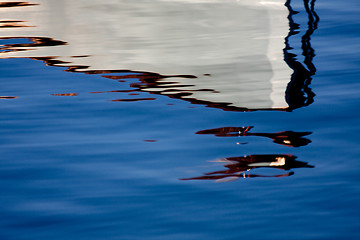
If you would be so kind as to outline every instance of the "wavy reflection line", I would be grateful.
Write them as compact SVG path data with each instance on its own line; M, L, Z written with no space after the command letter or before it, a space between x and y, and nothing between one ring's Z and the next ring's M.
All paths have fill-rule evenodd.
M249 131L254 127L250 126L246 127L225 127L212 129L202 130L195 133L200 135L209 134L219 137L234 137L251 136L255 136L264 137L272 139L274 143L280 144L286 146L293 147L297 147L304 146L312 142L310 140L303 137L309 135L313 132L301 132L285 131L274 133L254 133Z
M289 172L284 174L264 175L251 174L247 173L249 171L253 169L262 168L269 168L285 170L287 171L296 168L314 168L314 166L310 165L305 162L294 160L298 157L288 154L272 154L267 155L252 155L240 157L231 157L218 160L217 162L221 162L225 164L224 167L227 169L206 173L201 176L188 178L183 178L179 180L234 180L239 178L258 177L283 177L290 176L294 174L294 172Z
M296 60L297 55L289 51L293 49L290 45L289 40L292 36L299 34L300 25L294 22L293 16L298 13L291 8L291 0L287 0L285 5L289 11L288 17L290 30L288 35L285 39L284 58L285 61L288 65L294 71L288 84L285 94L286 101L289 106L289 110L293 110L298 108L307 106L314 102L315 94L309 86L311 84L312 76L314 76L316 72L316 68L313 62L315 56L315 52L311 45L311 36L317 28L317 25L320 19L319 18L315 11L315 0L304 0L304 6L308 16L308 21L307 30L301 39L302 54L305 58L304 61L304 65Z

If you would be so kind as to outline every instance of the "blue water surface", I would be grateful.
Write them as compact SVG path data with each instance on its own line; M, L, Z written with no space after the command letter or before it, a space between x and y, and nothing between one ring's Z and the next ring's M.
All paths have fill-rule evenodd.
M316 66L316 74L312 76L310 87L315 94L313 103L290 112L276 111L233 112L194 104L174 98L142 92L135 98L156 98L152 100L129 102L118 102L109 100L130 98L127 92L109 92L96 94L92 92L132 89L129 85L134 78L122 83L95 75L67 72L63 68L47 66L41 61L17 58L0 60L1 95L19 97L14 99L0 99L0 190L0 239L9 240L75 239L80 240L105 239L109 240L162 239L220 239L224 240L247 239L360 239L360 185L359 116L360 62L359 58L360 40L360 3L354 0L338 1L316 1L315 9L320 20L311 38L311 45L316 53L312 63ZM268 168L250 170L254 174L268 177L239 178L235 181L220 183L213 180L180 180L201 176L210 172L224 170L224 165L213 160L264 154L293 155L300 161L314 166L287 170ZM217 137L212 134L194 134L201 130L252 125L251 133L276 133L284 131L307 132L308 144L300 147L290 147L274 143L270 137L253 135L232 137ZM301 1L294 1L291 6L299 12L293 19L305 29L308 20ZM59 93L78 93L76 96L53 96ZM301 48L292 50L301 59ZM289 177L270 177L292 172ZM297 34L291 41L302 40Z

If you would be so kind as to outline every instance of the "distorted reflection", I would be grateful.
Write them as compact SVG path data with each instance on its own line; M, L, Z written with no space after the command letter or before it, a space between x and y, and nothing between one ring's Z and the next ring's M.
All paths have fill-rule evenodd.
M297 55L291 51L295 49L290 46L290 38L295 35L299 34L300 25L294 22L293 16L298 13L291 8L291 0L288 0L285 5L289 12L288 16L290 29L288 34L285 38L285 43L286 47L283 50L285 63L293 70L285 92L285 98L288 105L285 111L291 111L297 108L303 107L313 103L315 94L311 90L309 86L316 71L313 61L315 55L314 50L310 45L311 36L316 29L319 18L314 10L315 1L304 0L305 9L308 16L308 23L306 32L301 38L301 48L304 59L303 63L300 62ZM297 161L295 155L251 155L242 157L232 157L218 160L218 162L223 162L226 169L203 174L202 176L181 179L184 180L207 180L226 181L235 180L239 178L262 177L284 177L293 175L295 172L288 172L284 174L264 175L249 173L247 172L256 168L275 168L285 170L289 170L295 168L314 168L305 162ZM312 142L303 136L311 135L311 132L300 132L286 131L275 133L258 133L249 131L254 127L248 127L225 127L198 131L196 134L210 134L219 137L231 137L254 136L266 137L272 139L274 143L292 147L297 147L304 146Z
M305 162L295 160L297 156L289 155L248 155L250 156L236 157L231 157L218 160L217 162L221 162L224 163L225 170L216 171L208 173L206 173L202 176L189 178L184 178L180 180L226 180L234 180L240 178L267 177L283 177L290 176L294 174L294 172L289 172L282 174L266 175L252 174L247 171L258 168L271 168L285 170L289 170L295 168L313 168L313 166L309 165Z
M274 143L280 144L286 146L293 147L297 147L304 146L312 142L310 140L303 137L311 134L311 132L301 132L285 131L274 133L263 133L249 132L253 127L249 126L247 127L224 127L220 128L203 130L196 132L196 134L210 134L214 135L218 137L232 137L251 136L255 136L266 137L272 139Z
M46 62L50 66L66 67L68 72L82 72L88 74L106 74L102 76L119 81L138 80L137 84L131 81L131 87L137 91L162 95L228 111L250 111L265 110L288 111L313 103L314 94L309 87L312 78L316 71L313 61L315 55L310 43L310 38L317 26L319 19L314 10L315 0L304 1L308 19L307 31L301 39L301 46L305 61L301 63L291 45L289 39L298 33L300 26L292 19L295 13L289 0L284 4L283 0L273 0L271 5L260 0L248 1L166 1L120 1L112 3L64 0L64 1L49 0L45 2L38 0L30 2L3 2L2 7L23 6L33 6L22 8L21 20L10 18L14 16L9 9L1 13L6 22L14 22L14 26L3 29L1 39L11 43L2 44L0 58L25 57ZM18 32L14 27L19 22L27 22L34 27ZM163 14L170 11L174 14ZM112 8L117 11L107 11ZM283 20L289 18L289 23ZM52 37L37 37L46 35Z
M311 36L317 28L319 18L315 11L315 0L304 0L305 11L307 15L307 25L297 23L294 19L297 12L292 9L291 0L272 0L270 4L264 4L263 0L218 1L214 0L192 1L148 0L130 1L121 0L113 2L78 0L49 1L33 0L33 3L21 2L8 2L0 3L1 8L28 6L21 9L21 20L12 18L15 14L9 9L0 9L2 16L0 58L27 58L42 61L49 66L62 67L68 72L92 75L96 74L108 79L128 83L131 89L89 92L100 94L115 93L136 95L140 93L152 95L149 97L108 99L113 102L131 102L157 100L152 96L161 95L227 111L245 112L262 110L273 111L289 111L312 104L315 95L309 86L316 71L313 61L315 52L311 45ZM226 164L226 170L208 173L200 177L184 179L223 179L245 177L264 177L267 175L249 174L245 172L257 168L273 168L285 170L312 166L304 162L296 161L293 155L254 155L222 159ZM200 131L196 134L212 134L219 137L242 136L256 136L270 138L275 143L292 147L304 146L310 143L309 139L303 137L311 133L287 131L274 133L260 133L251 131L252 127L224 127ZM305 33L300 37L301 47L297 47L292 42L301 32ZM76 96L78 93L55 93L54 96ZM291 176L293 172L269 176L274 177ZM24 28L23 21L37 27Z
M315 4L315 0L304 0L304 6L308 16L308 23L306 32L301 38L301 44L302 54L304 57L304 65L297 60L297 55L290 52L293 48L290 46L289 39L293 36L299 34L300 25L296 23L293 18L297 12L292 9L291 4L291 0L287 0L286 5L289 11L289 17L288 15L290 30L288 35L285 39L284 58L289 67L294 71L285 92L286 100L289 106L289 110L291 110L309 105L309 104L313 103L315 94L314 94L309 86L312 80L312 76L316 74L316 69L312 59L315 57L315 52L311 45L311 36L316 29L319 21L319 18L314 9Z

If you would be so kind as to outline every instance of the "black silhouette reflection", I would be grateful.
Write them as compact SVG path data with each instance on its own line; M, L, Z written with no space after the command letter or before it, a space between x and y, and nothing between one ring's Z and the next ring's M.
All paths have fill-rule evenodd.
M311 140L302 137L312 134L309 132L301 132L285 131L274 133L254 133L249 131L254 127L249 126L247 127L225 127L213 129L203 130L196 132L196 134L210 134L214 135L218 137L232 137L251 136L255 136L266 137L272 139L274 143L280 144L286 146L293 147L297 147L304 146L312 142Z
M180 180L234 180L240 178L268 177L285 177L290 176L294 174L294 172L288 172L283 174L269 175L264 175L252 174L246 173L252 169L263 168L271 168L285 170L289 170L295 168L313 168L314 166L309 165L305 162L294 160L298 157L291 155L248 155L250 156L236 157L231 157L223 159L218 160L218 162L223 162L226 169L224 170L217 171L206 173L202 176L189 178L184 178Z
M284 59L290 68L294 71L288 84L285 94L285 99L289 106L288 111L302 107L307 106L314 102L314 94L309 86L311 84L312 76L316 74L316 69L313 63L313 59L315 56L315 52L311 45L311 36L317 28L319 18L314 9L315 5L315 0L304 0L304 6L308 16L308 23L307 30L301 39L302 54L304 57L304 65L297 60L297 55L290 52L293 48L290 46L289 39L293 36L299 34L300 25L294 22L293 16L298 13L291 8L291 0L287 0L285 5L289 11L288 19L290 28L288 36L285 38Z

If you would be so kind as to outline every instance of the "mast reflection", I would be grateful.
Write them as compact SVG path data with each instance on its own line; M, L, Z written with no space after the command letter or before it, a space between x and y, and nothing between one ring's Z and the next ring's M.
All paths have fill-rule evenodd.
M304 57L304 65L297 60L297 55L290 52L293 48L290 46L289 39L293 36L299 34L299 24L295 23L293 19L294 16L297 12L292 9L291 4L291 0L287 0L285 5L289 11L289 15L288 17L290 29L288 36L285 38L284 59L290 68L294 71L285 93L286 102L287 102L289 106L288 110L290 111L297 108L307 106L314 102L314 94L309 86L311 84L312 76L316 74L316 69L312 59L315 57L315 52L311 45L311 36L317 28L319 18L314 9L315 5L315 0L304 0L304 7L308 16L308 21L307 30L301 39L302 54Z

